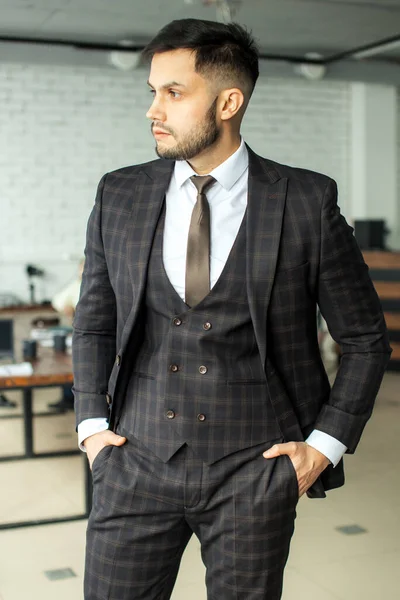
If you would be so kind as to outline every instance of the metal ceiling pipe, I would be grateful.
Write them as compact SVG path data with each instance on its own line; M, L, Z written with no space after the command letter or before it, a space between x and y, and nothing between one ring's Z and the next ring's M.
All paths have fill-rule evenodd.
M339 53L333 55L324 59L326 65L347 59L354 59L358 60L379 54L385 51L396 47L400 47L400 34L387 38L346 51Z
M308 56L298 56L260 52L260 59L265 60L281 61L296 64L322 65L327 66L348 59L360 59L375 55L394 47L400 46L400 34L394 36L325 57L316 58L312 58ZM46 46L50 46L67 47L81 51L89 51L110 52L114 51L123 52L140 52L144 49L145 44L137 44L134 42L128 46L120 44L110 44L94 42L87 42L49 38L45 39L16 36L0 36L0 43L9 43L28 44Z

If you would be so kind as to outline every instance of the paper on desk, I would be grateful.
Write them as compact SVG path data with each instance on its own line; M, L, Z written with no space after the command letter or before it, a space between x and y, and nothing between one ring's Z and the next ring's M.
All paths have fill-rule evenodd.
M27 376L33 374L33 368L31 363L27 362L16 364L0 365L0 376Z

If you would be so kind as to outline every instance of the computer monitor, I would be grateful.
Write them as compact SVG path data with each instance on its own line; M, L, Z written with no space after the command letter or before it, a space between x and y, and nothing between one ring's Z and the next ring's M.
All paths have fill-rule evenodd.
M14 361L14 354L13 331L13 319L0 319L0 360L7 360Z
M363 250L386 250L386 245L385 240L386 236L389 232L386 228L386 224L385 220L375 219L370 220L354 220L354 234L359 246Z

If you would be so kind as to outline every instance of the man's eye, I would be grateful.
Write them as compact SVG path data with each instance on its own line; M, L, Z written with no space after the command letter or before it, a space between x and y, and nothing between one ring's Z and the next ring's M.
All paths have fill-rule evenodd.
M174 98L178 98L180 96L179 92L173 91L174 90L169 90L169 94Z
M152 93L153 97L155 94L155 90L151 89L149 91L151 95Z

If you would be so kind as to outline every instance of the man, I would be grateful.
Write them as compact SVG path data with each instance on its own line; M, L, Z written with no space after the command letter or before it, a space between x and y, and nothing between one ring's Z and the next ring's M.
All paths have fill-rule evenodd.
M281 165L257 156L241 139L239 128L258 76L258 54L251 36L239 26L190 19L172 22L160 31L144 52L152 61L148 83L153 100L148 113L160 160L111 172L102 178L87 231L86 258L80 301L76 310L73 349L78 433L92 467L94 487L93 506L88 525L85 588L85 600L165 600L170 598L184 548L194 531L201 543L209 600L278 600L281 596L283 571L294 526L296 504L301 494L323 498L325 490L343 485L342 453L354 452L374 402L390 353L380 305L352 232L339 212L335 182L324 175ZM317 303L342 351L341 364L332 391L319 355L316 321Z
M62 315L66 319L68 326L72 321L74 316L77 303L78 303L84 265L84 260L79 261L78 271L76 277L62 289L56 293L51 302L54 309Z
M54 309L63 316L63 320L69 325L71 324L75 313L75 309L79 298L84 262L82 259L79 264L77 276L74 280L67 284L63 289L56 293L51 302ZM58 412L62 413L74 410L74 397L70 384L62 385L62 396L60 400L48 404L49 408Z

